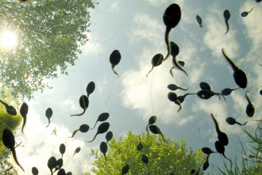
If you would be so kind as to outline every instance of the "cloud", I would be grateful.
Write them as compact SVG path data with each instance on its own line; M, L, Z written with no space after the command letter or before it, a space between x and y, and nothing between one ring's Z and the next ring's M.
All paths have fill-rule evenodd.
M156 7L167 3L169 1L165 0L146 0L150 5L155 6L156 6Z

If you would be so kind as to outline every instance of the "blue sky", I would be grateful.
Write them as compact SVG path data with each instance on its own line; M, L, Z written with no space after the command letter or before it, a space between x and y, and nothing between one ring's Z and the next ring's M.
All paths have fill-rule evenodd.
M256 3L255 0L224 1L204 0L187 1L179 0L175 1L182 9L182 17L178 26L171 30L170 41L176 42L180 48L180 52L176 59L185 61L185 68L189 76L176 69L173 70L174 78L170 75L169 71L172 66L170 57L146 77L146 75L151 68L151 58L158 53L166 54L166 48L164 40L165 27L162 18L165 9L174 1L162 0L121 0L109 1L101 0L95 9L91 9L91 32L87 34L90 40L82 48L82 53L74 66L68 68L69 75L59 75L57 79L45 79L53 88L42 93L38 92L34 93L34 99L29 102L28 122L25 128L25 136L18 133L18 137L23 141L24 147L17 147L17 153L18 159L27 173L22 173L19 168L19 174L28 174L35 165L39 170L40 174L48 174L47 161L51 156L59 157L59 145L63 142L66 146L66 152L64 156L64 167L66 171L72 171L74 175L86 171L91 167L93 159L89 154L91 148L98 149L100 142L104 140L105 135L101 135L92 143L85 143L84 140L91 140L95 134L95 129L85 134L77 133L74 139L67 138L83 123L93 126L99 114L109 112L110 129L114 134L115 139L126 134L130 130L137 133L145 132L145 127L150 116L154 115L158 117L157 124L168 138L178 141L180 137L186 141L187 147L191 147L195 150L207 146L214 149L214 142L217 138L210 112L214 114L223 132L227 133L229 137L229 144L226 148L226 155L232 159L236 156L240 157L238 150L241 150L238 140L238 136L246 143L247 138L240 127L227 125L225 119L230 116L241 122L249 120L261 119L261 112L262 100L259 94L262 69L257 63L261 64L262 22L260 18L262 14L261 4ZM248 79L248 87L234 92L227 99L227 103L215 96L208 100L202 100L195 96L188 96L182 106L182 110L177 114L178 106L170 102L167 97L168 92L167 85L172 83L189 89L188 92L197 92L201 81L209 82L213 91L218 92L225 88L236 88L233 78L233 72L221 53L221 48L225 48L228 55L238 66L246 72ZM94 81L96 85L95 91L90 97L90 104L84 116L80 117L68 117L83 110L78 105L79 96L86 93L85 88L90 81ZM109 61L109 56L114 49L119 49L122 56L120 63L115 68L119 75L119 79L112 71ZM256 112L252 119L248 118L245 113L247 103L244 96L246 89L250 91L249 96L256 108ZM226 28L222 12L227 8L231 13L229 33L225 35ZM54 113L49 127L45 128L47 121L44 111L51 106ZM210 163L221 166L224 159L217 155L211 155ZM249 122L244 128L251 131L256 126L256 122ZM204 27L200 28L196 20L196 14L202 17ZM240 17L241 11L248 11L254 7L253 11L245 18ZM82 149L81 153L72 158L74 151L79 145ZM51 135L53 128L57 128L57 136ZM178 95L183 95L184 91L176 91ZM212 172L211 166L207 171Z

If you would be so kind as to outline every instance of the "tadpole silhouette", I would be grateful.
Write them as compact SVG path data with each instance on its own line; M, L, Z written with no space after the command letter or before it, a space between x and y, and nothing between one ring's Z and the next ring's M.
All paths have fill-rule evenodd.
M248 16L249 13L252 12L253 8L249 11L245 11L241 13L241 17L245 17Z
M179 96L178 96L174 102L175 104L179 105L179 108L177 112L179 112L182 108L181 104L184 102L185 98L189 95L195 95L195 93L186 93L186 94Z
M84 114L89 105L89 100L87 96L86 95L82 95L79 100L79 104L82 109L83 109L83 112L79 114L72 114L71 117L74 116L80 116Z
M178 60L179 65L183 67L184 65L185 67L185 62L180 60L179 62Z
M10 130L6 128L6 129L3 130L2 140L4 145L11 151L14 159L17 165L24 171L23 167L22 167L18 161L16 154L15 147L15 139L13 134Z
M234 91L240 88L236 88L232 89L230 88L226 88L222 90L221 93L222 95L227 96L229 95Z
M165 11L163 15L163 21L166 27L165 36L165 42L167 46L167 54L164 59L165 60L167 59L171 52L171 49L169 39L169 34L172 28L176 27L178 24L181 18L181 10L179 5L175 3L169 5Z
M61 153L63 159L63 154L64 154L66 150L66 146L62 143L59 148L60 153Z
M65 171L62 167L61 170L60 168L57 174L58 175L66 175Z
M147 73L146 78L148 76L150 72L155 68L153 67L156 67L162 64L163 59L163 55L160 53L159 53L155 55L154 56L151 61L152 66L151 70Z
M160 134L164 142L167 143L166 140L165 140L163 135L159 128L160 127L158 127L155 125L151 125L150 124L149 129L153 134Z
M121 59L121 55L119 51L120 50L114 50L110 55L109 60L111 64L112 71L119 77L118 73L114 70L114 67L119 64L119 63Z
M156 122L157 118L155 115L153 116L151 116L148 121L148 125L146 126L146 130L149 135L148 129L148 126L154 124Z
M108 131L106 134L105 139L106 137L107 142L105 143L108 143L113 137L113 132L112 131Z
M23 102L23 103L20 108L20 113L23 119L23 123L22 128L21 130L24 135L24 129L27 119L28 107L27 103Z
M203 170L205 171L209 166L209 162L208 158L207 158L203 165ZM206 156L209 157L209 156L210 155Z
M253 116L255 112L255 108L247 94L249 92L247 91L246 90L245 96L248 103L248 105L246 107L246 113L248 117L253 117Z
M47 165L50 170L51 174L53 174L53 169L57 168L56 167L56 159L53 155L52 157L50 157L47 163Z
M223 14L225 20L226 28L227 28L225 34L227 34L229 30L229 20L231 16L229 10L226 9Z
M206 90L211 91L211 88L209 84L205 82L201 82L199 85L202 90Z
M128 164L126 165L122 168L122 171L121 175L127 174L129 170L129 165Z
M77 131L79 131L83 133L84 133L88 132L89 128L89 125L85 124L81 124L83 125L80 125L79 129L75 130L72 135L72 136L68 138L73 138Z
M198 15L196 15L196 19L201 29L203 27L202 20L200 16Z
M56 163L54 172L55 172L59 170L60 170L63 165L63 159L61 158L57 160Z
M172 58L172 62L173 66L170 70L170 75L171 73L172 77L174 77L172 71L172 69L177 68L183 72L187 75L188 75L186 71L182 68L178 62L177 63L176 57L179 53L179 48L177 44L171 41L170 44Z
M168 95L168 99L173 102L179 106L179 109L176 111L179 112L182 108L182 107L179 101L178 100L177 94L173 92L169 92Z
M247 124L247 120L246 122L242 124L238 122L233 118L232 117L228 117L227 119L226 117L226 122L230 125L239 124L237 125L243 126L241 125L246 125Z
M81 148L79 147L78 146L75 150L74 154L73 155L73 156L81 151Z
M109 117L109 113L105 112L106 113L101 113L98 117L98 118L94 126L94 128L93 126L90 130L94 129L98 121L101 122L106 121Z
M91 141L85 141L89 143L93 142L98 134L102 134L108 131L108 130L110 126L111 125L107 122L103 122L105 123L100 124L97 130L97 132L94 137Z
M5 106L6 110L7 113L14 116L18 114L17 113L16 110L13 106L9 105L3 101L1 99L0 102Z
M229 143L227 135L225 133L221 132L219 128L218 123L212 113L211 112L211 116L214 122L216 131L218 135L218 139L221 144L225 146L228 145L228 141Z
M219 98L219 100L221 95L224 99L226 101L225 97L221 94L220 93L216 93L212 91L208 90L201 90L197 92L197 95L199 98L207 100L211 98L212 96L217 95Z
M232 163L232 161L228 158L225 156L225 150L224 146L220 141L216 141L215 143L215 147L218 153L222 154L224 158L225 158L230 161L231 165Z
M36 167L32 167L32 171L31 169L33 175L38 175L39 173L38 169Z
M88 98L89 96L90 95L94 92L95 88L95 84L92 80L91 82L89 82L86 88L87 96Z
M46 116L48 120L48 125L46 126L47 128L50 124L50 118L52 117L53 113L52 109L50 108L48 108L45 113Z
M144 162L149 170L148 161L148 157L146 155L142 155L142 158L143 164Z
M233 70L234 74L233 72L233 75L235 82L239 87L244 89L245 87L246 89L247 83L247 78L245 72L237 67L234 63L227 55L224 49L222 47L222 52L224 56L230 65Z
M186 91L189 89L187 88L188 89L180 87L174 84L169 84L167 87L168 89L174 91L178 89L181 90Z
M106 154L108 147L106 143L105 142L101 142L100 147L100 151L102 152L104 156L106 161L107 161Z
M139 135L139 140L140 140L139 144L137 146L137 150L140 151L144 148L143 147L140 136Z
M202 152L208 155L216 152L214 152L214 151L207 147L203 147L202 150Z

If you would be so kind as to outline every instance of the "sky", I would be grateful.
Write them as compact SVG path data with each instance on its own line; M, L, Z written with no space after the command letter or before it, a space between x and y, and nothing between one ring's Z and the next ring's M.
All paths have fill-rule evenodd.
M28 121L24 131L25 135L18 132L15 137L24 143L16 149L18 160L27 172L23 173L17 166L19 175L28 174L34 166L38 168L40 175L48 174L47 162L50 156L60 157L59 147L62 142L66 145L66 151L64 157L64 169L74 174L78 174L91 170L93 158L89 155L91 149L98 149L100 142L105 140L105 135L98 135L94 143L85 143L94 137L96 129L83 133L77 133L73 139L68 137L82 124L88 124L91 128L100 114L107 111L110 115L108 120L115 139L126 134L130 130L138 134L144 132L149 118L153 115L157 115L157 124L166 137L178 142L180 137L185 140L187 147L192 147L195 151L199 148L206 147L214 149L214 142L217 138L213 122L210 116L212 112L219 124L222 131L228 135L229 141L225 154L232 159L237 157L239 161L241 157L238 136L248 148L247 137L240 126L231 126L226 123L225 119L230 116L241 122L261 119L261 111L262 101L258 91L262 88L261 80L262 68L257 63L262 64L261 56L262 32L262 21L258 19L262 16L262 5L252 0L225 1L203 0L188 1L182 0L173 1L163 0L118 0L112 1L100 0L98 5L94 9L90 9L91 19L90 32L88 36L89 40L82 48L82 53L78 55L75 65L68 67L69 76L59 74L58 78L45 80L54 88L34 93L34 99L26 101L29 106ZM228 55L246 74L248 78L248 85L246 89L239 89L226 98L227 102L215 96L208 100L203 100L195 96L188 96L183 103L181 112L177 112L178 106L168 100L167 95L170 91L167 86L172 83L190 90L186 91L195 93L200 90L199 82L208 82L214 92L220 92L225 88L237 88L233 78L233 71L223 56L221 51L223 47ZM180 5L182 12L181 20L177 26L171 30L169 37L170 41L174 41L180 48L180 52L176 59L185 61L184 69L188 72L188 76L177 69L173 69L174 78L169 71L172 66L171 56L146 77L151 67L151 58L158 53L165 55L167 51L164 39L165 27L162 19L165 9L174 2ZM91 81L95 82L95 92L89 96L89 106L85 114L80 117L69 117L71 115L82 111L78 103L80 95L86 94L86 86ZM109 55L116 49L120 51L122 59L115 69L119 74L119 78L113 73L109 61ZM250 120L245 113L247 102L244 95L247 90L250 98L256 109L255 115ZM231 12L229 33L225 34L226 28L223 15L225 8ZM223 167L223 158L217 154L211 156L210 163ZM48 122L44 112L50 107L53 111L50 127L45 128ZM253 131L256 126L256 122L249 122L243 129ZM196 14L202 17L204 27L200 28L196 20ZM254 8L245 19L239 15L244 11L248 11ZM72 157L76 147L82 147L81 152ZM210 167L206 172L217 173L216 169ZM176 90L177 95L182 95L186 92ZM57 136L51 134L55 127L57 131Z

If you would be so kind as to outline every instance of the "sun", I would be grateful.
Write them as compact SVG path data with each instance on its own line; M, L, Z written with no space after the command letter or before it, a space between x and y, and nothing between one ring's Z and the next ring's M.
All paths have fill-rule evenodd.
M14 48L17 44L17 36L15 32L9 31L5 31L1 33L1 38L0 36L1 43L1 47L7 48L10 49Z

